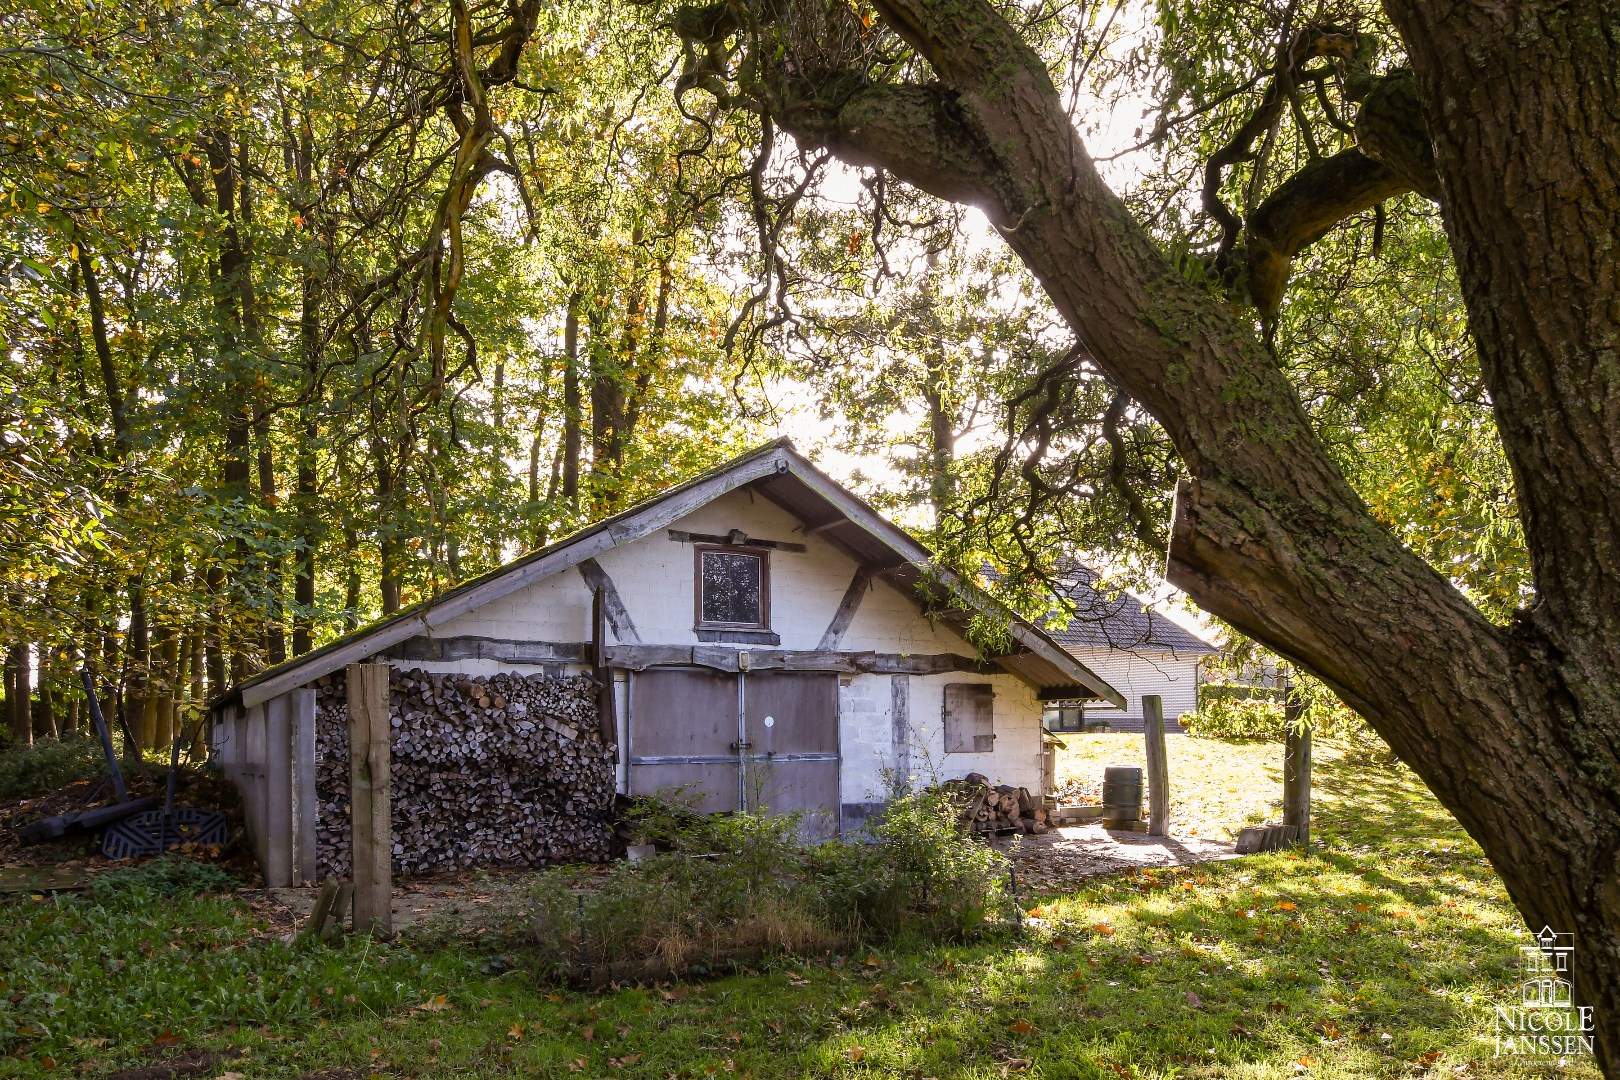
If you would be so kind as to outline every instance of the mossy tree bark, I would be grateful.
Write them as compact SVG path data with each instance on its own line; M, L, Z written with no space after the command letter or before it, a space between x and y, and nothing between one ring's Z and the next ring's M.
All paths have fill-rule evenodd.
M1600 2L1486 7L1389 2L1413 60L1410 82L1382 87L1379 107L1397 115L1417 101L1439 179L1427 176L1426 140L1397 125L1369 131L1367 153L1327 159L1268 210L1295 246L1398 190L1440 197L1501 435L1515 472L1536 576L1537 602L1509 629L1488 622L1451 584L1375 521L1314 434L1298 397L1245 312L1220 290L1186 281L1098 175L1039 56L985 0L876 0L878 14L928 62L933 81L899 85L813 77L801 57L747 89L784 130L853 164L879 167L939 197L980 206L1035 275L1104 373L1164 425L1185 463L1169 546L1169 577L1208 610L1318 675L1365 716L1482 845L1530 924L1576 933L1576 997L1597 1008L1599 1055L1608 1076L1620 1076L1620 429L1620 264L1611 248L1620 229L1620 15ZM689 10L686 22L724 38L734 4ZM789 19L787 3L762 3L759 22ZM698 61L682 82L711 88L713 80Z

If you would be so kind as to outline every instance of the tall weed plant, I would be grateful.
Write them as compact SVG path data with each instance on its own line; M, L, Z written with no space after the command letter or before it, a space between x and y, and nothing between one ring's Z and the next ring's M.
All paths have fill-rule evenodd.
M653 806L638 810L637 834L668 849L650 857L616 864L605 876L586 880L566 867L543 872L506 906L504 930L542 976L554 978L582 977L609 967L619 979L701 969L708 965L768 955L822 952L907 935L963 941L993 928L1010 913L1005 858L959 830L954 809L936 792L899 795L860 840L806 845L800 815L744 814L705 818Z

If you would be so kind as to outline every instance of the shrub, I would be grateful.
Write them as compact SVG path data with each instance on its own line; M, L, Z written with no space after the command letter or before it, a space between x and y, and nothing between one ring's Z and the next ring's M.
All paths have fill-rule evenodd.
M868 937L889 938L912 932L935 938L963 939L985 929L985 917L1000 913L1010 900L1006 887L1008 864L1004 857L989 846L964 836L958 824L959 810L939 789L893 795L882 815L866 826L871 844L824 845L812 853L818 895L828 921L845 921L850 932Z
M36 740L31 747L9 749L0 754L0 799L21 799L34 797L71 782L104 772L105 764L100 744L96 739L69 734L60 740L48 738Z
M936 792L897 796L881 819L868 827L871 843L802 844L799 816L747 814L703 818L647 807L637 811L636 834L674 846L673 851L619 864L585 887L576 872L565 868L541 872L501 913L502 932L528 956L540 975L555 978L615 965L613 978L649 977L770 953L801 953L845 948L859 941L914 934L958 940L985 930L987 916L1000 913L1007 901L1005 860L988 847L961 834L948 803Z
M1195 712L1182 715L1179 721L1184 730L1192 735L1225 739L1281 739L1285 732L1285 711L1282 702L1257 698L1223 697L1206 698Z

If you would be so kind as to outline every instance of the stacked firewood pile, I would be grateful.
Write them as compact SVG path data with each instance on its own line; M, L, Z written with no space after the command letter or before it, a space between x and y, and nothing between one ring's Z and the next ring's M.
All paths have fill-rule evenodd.
M502 673L486 677L394 670L390 677L392 848L396 874L432 873L478 866L536 866L559 861L603 861L609 853L614 786L613 749L603 743L598 726L595 681L586 675L555 678ZM348 711L344 676L340 673L317 681L316 746L317 768L317 859L320 876L348 877L351 867L349 795Z
M1040 798L1031 794L1027 788L990 784L988 777L978 773L969 773L962 779L946 781L942 786L961 808L960 822L969 833L990 834L1012 832L1036 834L1048 832L1048 813Z

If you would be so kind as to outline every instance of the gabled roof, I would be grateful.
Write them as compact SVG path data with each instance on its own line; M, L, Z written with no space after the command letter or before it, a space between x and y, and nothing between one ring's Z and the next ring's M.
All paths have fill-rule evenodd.
M1189 655L1215 654L1222 650L1146 607L1141 599L1125 591L1111 596L1096 587L1101 575L1088 567L1076 564L1063 572L1059 591L1075 605L1075 614L1063 629L1045 628L1052 638L1065 646L1115 649L1124 651L1161 652Z
M926 547L825 474L783 439L764 445L645 500L612 517L247 680L223 694L213 703L255 705L417 636L430 636L458 616L536 582L571 568L610 549L636 541L667 526L724 494L747 487L803 521L805 531L825 538L871 572L916 598L915 588L926 576L938 580L964 599L970 609L942 613L947 620L984 612L1005 620L1013 645L1003 652L980 651L982 655L1036 688L1045 697L1096 698L1124 706L1121 694L1067 652L1048 632L1006 610L971 582L937 564Z

